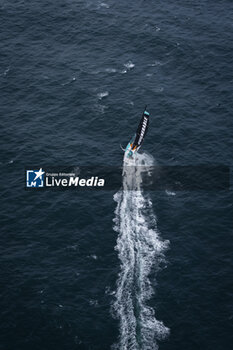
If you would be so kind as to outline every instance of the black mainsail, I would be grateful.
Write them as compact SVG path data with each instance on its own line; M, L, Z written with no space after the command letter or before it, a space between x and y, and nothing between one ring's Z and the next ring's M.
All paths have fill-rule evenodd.
M139 149L139 148L142 144L145 136L147 132L149 123L149 114L146 110L146 106L145 109L143 113L142 117L138 126L135 139L132 146L132 150L134 150Z

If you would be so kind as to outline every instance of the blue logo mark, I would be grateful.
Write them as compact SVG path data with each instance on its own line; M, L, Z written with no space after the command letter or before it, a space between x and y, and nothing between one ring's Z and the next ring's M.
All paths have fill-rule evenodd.
M41 167L40 170L37 171L33 170L27 170L27 176L26 183L26 187L36 187L34 188L44 187L44 172Z

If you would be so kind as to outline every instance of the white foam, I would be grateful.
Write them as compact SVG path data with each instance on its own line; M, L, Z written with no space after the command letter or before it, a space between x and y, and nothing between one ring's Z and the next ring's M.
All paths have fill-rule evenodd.
M93 259L96 260L99 258L97 256L93 254L94 255L89 256Z
M103 92L101 92L97 94L99 100L100 99L101 100L103 98L108 96L109 94L109 92L107 91Z
M113 312L120 322L120 331L119 342L112 347L120 350L159 349L156 340L166 337L170 330L160 321L156 319L154 310L146 304L154 292L148 277L152 267L158 268L161 261L164 261L164 252L167 248L169 242L161 240L156 224L156 218L152 211L152 204L150 199L145 197L141 188L142 176L142 165L143 171L153 165L153 157L147 154L138 154L135 160L136 167L129 167L123 166L123 189L114 195L114 199L117 203L114 221L114 228L118 233L116 249L117 250L121 265L113 307ZM135 191L129 190L133 184L136 189Z
M117 71L117 69L113 68L107 68L104 70L108 73L116 73Z
M106 286L105 290L105 294L108 295L114 295L115 293L115 291L112 291L110 287L111 286Z
M177 194L175 192L167 190L165 190L165 193L169 196L174 196Z
M109 9L110 7L107 3L101 2L98 7L98 8L102 8L100 7L104 8Z
M128 61L128 62L124 64L125 67L130 70L131 68L132 70L135 66L135 65L132 61Z

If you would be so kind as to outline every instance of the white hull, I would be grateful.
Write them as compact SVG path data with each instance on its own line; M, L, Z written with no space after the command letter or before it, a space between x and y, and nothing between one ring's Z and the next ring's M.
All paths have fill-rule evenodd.
M137 150L132 150L131 145L129 142L125 150L123 162L124 162L124 165L129 166L135 166L136 158L137 154Z

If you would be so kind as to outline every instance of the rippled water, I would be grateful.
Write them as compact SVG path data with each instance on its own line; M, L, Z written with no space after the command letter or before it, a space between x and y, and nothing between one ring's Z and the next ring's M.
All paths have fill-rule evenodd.
M232 254L232 191L188 192L156 191L136 199L145 204L145 211L141 214L139 205L129 211L135 198L122 198L112 191L96 192L57 191L33 192L25 191L25 167L38 166L121 165L123 156L119 144L125 145L134 132L145 104L149 106L152 121L142 149L160 165L232 164L232 85L233 81L232 34L232 2L227 0L211 1L104 1L12 1L0 3L0 51L1 169L1 321L0 344L3 349L96 349L106 350L118 345L123 350L123 334L127 330L127 339L137 339L131 349L179 349L229 349L232 342L232 292L231 288ZM142 337L148 329L142 313L134 314L137 326L123 321L122 315L128 315L130 306L123 298L128 295L134 306L140 295L142 303L138 310L149 310L151 320L162 322L166 335L163 340L154 333L155 327L148 334L153 343ZM128 247L134 246L136 259L125 283L130 287L120 292L124 269L132 260L124 262L120 245L125 236L129 236ZM170 242L158 265L154 242ZM135 236L136 220L126 226L135 209L138 220L145 220L141 231ZM148 285L148 299L134 286L140 281ZM126 227L118 226L112 220L120 217ZM146 270L140 269L147 261L148 256L152 258ZM125 209L118 206L127 201ZM126 216L119 216L121 208Z

